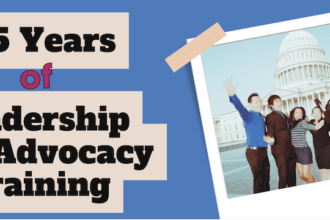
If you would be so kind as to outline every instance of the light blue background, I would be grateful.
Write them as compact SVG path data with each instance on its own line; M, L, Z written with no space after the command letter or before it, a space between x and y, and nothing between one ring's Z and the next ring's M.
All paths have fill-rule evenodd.
M222 86L227 79L233 79L234 85L238 84L237 93L238 97L243 101L243 104L247 104L247 100L249 95L255 92L262 98L269 94L276 86L276 81L274 77L275 70L277 66L276 60L280 52L280 47L283 40L289 34L288 32L279 34L230 43L211 47L202 54L203 65L213 117L222 111L234 108L232 103L228 101L228 95ZM330 62L330 25L321 26L305 29L304 30L314 36L317 41L319 46L325 51L325 59Z
M0 218L120 218L126 219L133 218L158 218L219 218L211 175L193 78L190 63L175 73L173 73L164 59L186 43L186 39L195 37L218 21L225 31L229 31L330 12L330 1L262 1L206 0L202 1L190 0L177 0L157 1L153 0L71 1L56 0L58 1L1 1L0 11L6 12L129 12L130 28L130 69L124 70L56 70L56 62L51 79L51 91L143 91L143 117L144 123L166 123L168 130L168 170L167 181L125 181L124 186L124 214L63 214L59 213L45 214L0 214ZM19 79L24 70L10 70L2 69L0 73L0 89L4 91L20 91L25 90L21 85ZM36 90L43 90L40 85Z

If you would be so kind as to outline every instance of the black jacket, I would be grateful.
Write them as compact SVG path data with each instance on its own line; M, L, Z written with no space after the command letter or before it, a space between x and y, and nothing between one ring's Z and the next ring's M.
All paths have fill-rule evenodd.
M323 127L316 131L311 131L311 132L313 136L313 142L314 148L322 148L330 144L330 138L328 133L330 130L330 124L326 124L328 120L325 119L325 123ZM309 122L312 124L314 124L315 120L313 119ZM321 118L321 120L324 120L324 118ZM325 111L324 114L326 114L328 115Z
M313 140L314 148L322 148L328 145L330 145L330 139L329 135L330 127L330 110L329 105L326 106L326 110L324 113L325 119L324 126L319 129L318 131L311 132L313 136ZM320 103L318 99L316 99L314 100L317 106L319 107L319 103ZM312 124L314 124L315 120L313 119L309 122ZM321 120L323 119L324 121L323 117Z
M270 137L274 137L275 141L271 148L273 154L277 154L279 153L281 154L292 153L294 150L293 146L291 142L291 133L287 125L286 121L285 121L280 113L273 111L271 113L266 116L267 135ZM284 115L285 119L288 120L286 116Z

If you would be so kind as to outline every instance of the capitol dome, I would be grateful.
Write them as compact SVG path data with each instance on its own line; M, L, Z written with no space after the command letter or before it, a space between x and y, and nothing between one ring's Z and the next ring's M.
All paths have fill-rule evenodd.
M286 36L282 42L280 49L280 52L282 52L288 49L297 47L298 46L306 46L308 45L318 47L318 45L317 41L314 36L307 32L302 30L298 30L298 31L291 32Z
M276 81L277 88L288 89L294 89L301 86L305 85L306 83L310 83L326 79L330 79L330 64L325 58L325 53L323 49L319 46L317 41L314 36L307 32L303 30L297 30L299 31L290 32L283 40L280 47L280 52L276 61L278 66L274 74Z

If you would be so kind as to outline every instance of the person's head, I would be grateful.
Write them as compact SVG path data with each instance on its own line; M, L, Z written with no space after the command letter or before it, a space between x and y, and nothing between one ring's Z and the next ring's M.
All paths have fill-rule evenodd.
M271 95L268 100L268 104L271 109L273 110L282 111L282 103L281 98L277 95Z
M305 119L306 117L305 109L302 107L295 107L290 113L290 119L294 120L292 121L297 121Z
M257 93L255 93L251 94L248 98L248 102L249 106L251 109L252 110L256 112L261 112L263 105L261 100Z
M321 108L319 107L314 107L312 111L312 112L314 119L318 121L319 120L322 118L322 112L323 112Z

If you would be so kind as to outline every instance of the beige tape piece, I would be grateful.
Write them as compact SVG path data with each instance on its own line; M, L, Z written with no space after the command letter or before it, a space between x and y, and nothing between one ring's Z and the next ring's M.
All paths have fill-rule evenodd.
M218 23L215 23L215 24L191 41L181 48L165 59L168 64L172 70L174 72L175 72L203 52L213 45L221 39L226 36L226 34Z

